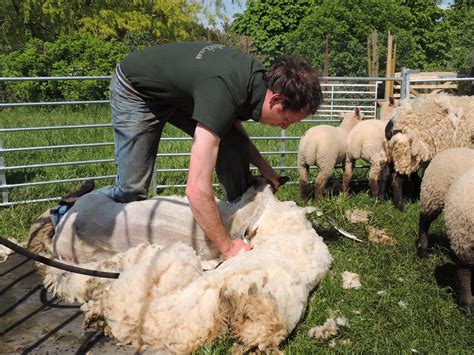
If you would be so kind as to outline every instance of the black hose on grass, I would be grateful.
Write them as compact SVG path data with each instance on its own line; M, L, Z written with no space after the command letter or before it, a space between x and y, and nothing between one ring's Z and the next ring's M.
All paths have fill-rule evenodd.
M75 273L91 276L116 279L119 277L120 273L100 271L96 270L87 269L63 263L41 256L33 253L27 249L20 246L10 241L5 238L0 236L0 243L10 249L26 257L34 260L41 263L63 270Z

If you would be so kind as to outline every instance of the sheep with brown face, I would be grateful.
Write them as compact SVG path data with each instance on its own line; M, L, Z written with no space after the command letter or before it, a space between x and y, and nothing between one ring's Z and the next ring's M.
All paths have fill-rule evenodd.
M446 149L456 147L463 147L474 148L474 97L464 96L453 96L445 94L429 94L410 99L403 99L399 108L394 111L394 116L387 125L385 133L388 141L390 155L397 174L394 179L394 183L401 186L404 177L410 176L417 177L416 173L419 168L425 168L428 164L437 154ZM400 196L395 196L395 205L403 211L403 202Z

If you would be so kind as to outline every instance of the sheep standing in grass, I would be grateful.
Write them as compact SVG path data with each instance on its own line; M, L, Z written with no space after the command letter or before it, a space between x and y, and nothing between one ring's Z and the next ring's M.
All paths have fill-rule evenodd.
M394 112L394 118L387 124L386 135L393 164L398 175L393 184L399 184L401 189L402 177L415 173L421 167L425 167L437 154L446 149L456 147L463 147L474 148L474 97L463 96L459 97L442 94L430 94L411 99L402 100L400 108ZM396 198L395 203L399 209L403 209L403 203L401 198Z
M442 152L435 156L426 169L421 183L420 204L419 229L419 234L417 244L417 252L420 257L426 257L428 245L428 233L431 223L440 215L445 205L445 200L447 192L453 182L468 170L474 167L474 150L467 148L451 148Z
M362 159L370 164L369 177L369 185L372 196L375 198L383 199L384 191L380 178L383 170L388 163L388 153L384 148L384 131L386 123L378 120L366 120L355 126L349 133L347 137L347 152L345 160L345 164L343 178L343 192L348 194L353 169L358 158Z
M395 100L391 97L386 101L377 101L377 105L380 107L379 120L374 119L370 120L365 120L353 128L349 133L347 139L347 152L343 180L343 189L344 193L348 193L354 165L358 159L362 159L370 164L369 179L369 185L372 196L380 200L384 199L386 186L390 173L391 168L387 142L385 136L385 128L388 122L393 116L395 111L400 105L399 100ZM398 195L402 192L395 191L393 195ZM398 185L393 185L394 190L397 190Z
M193 248L202 233L197 224L188 223L192 213L186 200L178 197L157 197L153 205L141 206L146 201L132 202L145 215L160 220L160 214L154 215L162 202L166 208L178 210L167 229L157 229L155 233L165 233L156 236L133 233L135 217L123 210L114 216L116 222L128 224L121 227L130 246L125 251L116 253L113 249L119 245L97 232L98 241L84 235L76 215L88 210L87 202L100 203L101 194L90 193L82 197L62 219L77 229L73 239L67 227L54 236L52 252L59 252L65 259L85 252L85 258L98 261L80 264L85 268L122 273L117 280L95 278L46 267L44 283L61 298L82 303L81 309L85 312L85 324L103 329L105 333L142 350L166 349L178 353L190 353L199 346L212 341L217 337L229 332L245 351L254 350L264 351L274 349L295 327L305 312L309 294L321 280L330 267L331 259L328 249L304 215L310 211L291 202L280 202L274 196L269 185L251 187L237 203L217 202L224 224L232 236L237 237L247 231L255 248L225 261L218 268L210 267L211 261L204 261L200 253L208 254L208 248ZM112 219L88 214L95 224L106 223ZM155 243L169 238L176 241L166 246ZM188 240L180 240L184 229L189 231ZM71 245L67 247L60 241L63 237ZM156 242L150 244L151 237ZM143 241L136 245L139 238Z
M451 247L455 254L456 265L458 281L458 291L457 296L459 305L469 313L474 315L474 305L472 301L472 288L471 279L474 266L474 168L472 168L456 180L449 189L445 201L444 215L450 241Z
M337 127L326 125L321 125L310 128L302 137L299 144L298 155L298 162L300 195L302 200L307 201L308 197L307 187L309 178L309 170L310 166L319 166L319 172L315 184L315 198L320 199L323 195L325 187L331 176L336 165L341 163L345 160L347 145L347 136L351 129L362 121L364 116L357 107L354 112L349 112L342 114L342 123Z

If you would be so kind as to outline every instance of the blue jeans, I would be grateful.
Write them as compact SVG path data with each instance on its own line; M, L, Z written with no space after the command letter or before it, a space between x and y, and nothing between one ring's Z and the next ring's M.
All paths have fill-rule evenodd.
M114 130L115 152L115 161L117 168L117 175L114 185L101 188L100 191L116 201L124 203L146 199L155 166L155 161L164 125L168 122L192 136L193 136L197 123L190 115L167 104L153 99L145 99L131 92L120 83L114 74L110 86L110 102L112 114L112 122ZM221 140L216 165L217 178L222 186L227 199L231 201L236 199L242 195L252 183L252 178L250 170L249 138L233 126Z

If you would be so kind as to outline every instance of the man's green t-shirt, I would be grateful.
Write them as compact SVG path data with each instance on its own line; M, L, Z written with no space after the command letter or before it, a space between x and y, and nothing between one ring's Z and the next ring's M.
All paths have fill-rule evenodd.
M235 119L246 120L250 119L259 120L266 90L262 77L264 72L263 66L256 60L238 51L222 45L203 42L186 42L155 46L132 53L120 63L120 68L135 89L142 93L169 104L189 114L193 119L204 124L222 138Z

